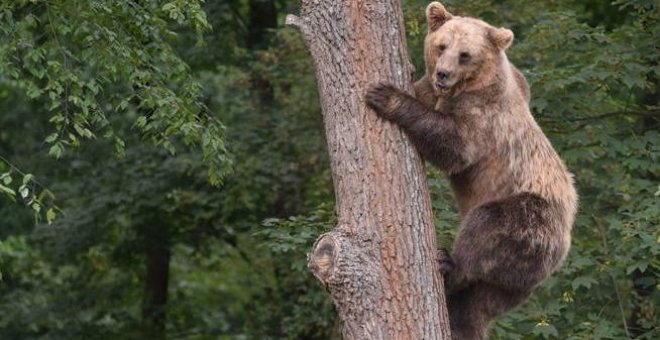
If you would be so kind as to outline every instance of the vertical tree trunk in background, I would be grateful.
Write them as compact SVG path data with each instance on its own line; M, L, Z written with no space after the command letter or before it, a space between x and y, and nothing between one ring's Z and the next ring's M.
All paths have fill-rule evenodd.
M341 1L303 0L300 17L288 16L286 22L299 28L314 59L335 188L338 224L334 230L321 236L316 242L309 259L310 271L328 287L343 323L343 334L346 339L450 339L444 296L444 289L436 259L436 239L424 166L413 146L398 128L377 118L364 104L364 95L369 86L378 81L387 81L412 92L411 76L412 70L407 52L402 12L398 0L366 1L345 0Z
M169 242L166 231L161 231L161 234L152 233L151 237L148 237L145 245L146 265L145 290L143 305L143 321L145 324L145 335L153 339L158 339L165 338L166 307L168 291L169 269L171 254L169 246Z
M269 30L277 28L277 11L274 0L249 0L250 16L250 20L247 45L250 50L266 47L270 34Z
M267 47L272 34L270 30L277 28L277 10L275 4L275 0L249 0L250 17L247 46L251 51L255 51ZM272 106L274 99L274 91L272 86L268 79L264 78L262 73L253 71L251 77L253 85L252 87L256 94L260 104L263 108Z

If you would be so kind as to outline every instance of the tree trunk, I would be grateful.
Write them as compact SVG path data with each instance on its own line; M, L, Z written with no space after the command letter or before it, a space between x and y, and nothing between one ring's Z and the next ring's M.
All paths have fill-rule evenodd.
M156 339L165 339L166 307L168 291L169 269L171 255L169 246L169 242L166 231L162 231L161 235L152 235L152 237L147 239L147 243L145 251L146 261L145 293L142 313L145 326L144 331L149 338Z
M436 259L436 238L424 166L414 147L397 127L380 119L364 105L364 95L369 86L379 81L387 81L411 92L411 67L407 52L403 19L400 2L395 0L367 1L345 0L341 1L303 0L300 17L288 16L287 23L299 27L316 65L316 72L333 175L338 223L334 230L319 237L309 257L309 269L328 287L343 324L343 335L347 339L450 339L443 284Z
M270 30L277 28L277 11L274 0L249 0L250 16L250 20L247 44L248 49L253 50L267 47L267 43L271 34Z
M252 51L267 47L267 43L270 41L271 31L277 27L277 11L274 0L249 0L250 14L250 20L247 43L247 47ZM256 93L259 104L262 108L272 107L274 100L274 90L272 85L268 79L260 72L252 72L251 76L252 88Z

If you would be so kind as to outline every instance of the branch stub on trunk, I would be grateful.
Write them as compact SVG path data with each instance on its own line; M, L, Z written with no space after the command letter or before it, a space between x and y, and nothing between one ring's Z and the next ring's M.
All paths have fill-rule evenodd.
M308 266L311 272L321 281L327 285L327 280L330 276L335 266L336 255L341 249L339 244L329 232L320 236L315 243L313 247L313 251L309 254L308 262Z

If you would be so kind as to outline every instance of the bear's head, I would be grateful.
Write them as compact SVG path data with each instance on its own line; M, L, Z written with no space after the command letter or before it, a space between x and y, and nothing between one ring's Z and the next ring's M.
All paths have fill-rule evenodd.
M495 81L498 72L503 72L502 63L506 59L504 52L513 41L513 32L507 29L494 27L481 20L473 18L456 16L449 13L441 3L433 2L428 5L426 12L428 27L424 48L427 77L432 84L436 94L442 96L453 96L465 90L477 90L491 84Z

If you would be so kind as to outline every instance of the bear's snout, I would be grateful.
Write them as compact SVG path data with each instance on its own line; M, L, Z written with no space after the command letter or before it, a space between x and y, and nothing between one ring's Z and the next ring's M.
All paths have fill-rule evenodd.
M444 70L439 70L436 75L437 75L438 80L441 81L447 80L450 76L450 71L443 69Z

